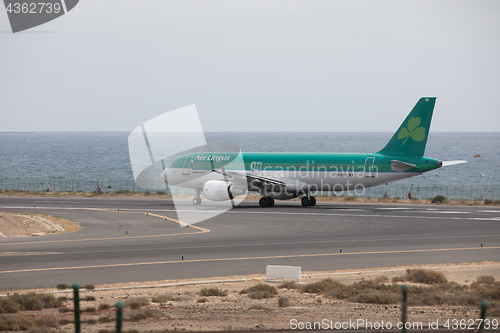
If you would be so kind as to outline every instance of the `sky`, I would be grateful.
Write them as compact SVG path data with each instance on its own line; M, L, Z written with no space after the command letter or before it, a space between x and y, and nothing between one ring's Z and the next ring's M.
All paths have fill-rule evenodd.
M0 8L0 131L131 131L142 123L166 112L190 105L196 105L204 131L325 132L394 132L420 97L437 97L431 131L499 131L500 117L500 0L411 1L318 1L312 0L258 1L81 0L73 10L49 23L13 35L5 9Z

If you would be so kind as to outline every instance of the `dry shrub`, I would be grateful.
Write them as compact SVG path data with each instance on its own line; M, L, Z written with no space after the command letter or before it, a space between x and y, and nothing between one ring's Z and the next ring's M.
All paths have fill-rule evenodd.
M17 293L7 297L0 300L0 313L14 313L20 311L36 311L41 310L45 308L58 308L63 305L63 301L55 297L51 294L39 294L31 292L26 294L21 295ZM17 311L13 310L18 309Z
M249 297L253 299L258 299L271 298L279 293L277 291L274 287L263 283L261 283L246 289L240 290L240 294L249 294Z
M281 307L286 307L290 305L290 302L289 298L285 297L279 297L278 301L278 305Z
M478 276L477 279L477 283L482 284L486 284L491 285L495 283L495 278L493 276L489 275L484 275L482 276Z
M203 296L209 297L210 296L227 296L227 292L225 291L223 291L217 288L205 288L200 291L200 295Z
M130 311L127 315L127 321L138 322L136 321L144 320L149 318L153 318L158 319L164 316L164 315L160 310L156 309L138 309L140 310L136 310Z
M250 310L261 310L265 309L264 307L259 304L253 304L247 309Z
M143 306L149 305L150 303L149 299L145 297L137 297L139 298L135 298L127 299L125 302L125 306L129 307L133 309L138 309Z
M392 283L405 282L406 282L406 276L404 275L400 275L402 276L397 276L392 278L391 281Z
M10 298L8 297L4 298L0 298L0 314L12 313L16 313L20 310L20 306Z
M287 290L295 289L299 289L299 287L297 283L293 282L284 282L278 286L278 289L289 289Z
M447 280L443 273L438 271L423 269L408 269L407 271L406 280L411 282L429 284L433 284L446 283Z
M196 301L199 303L202 303L209 302L208 299L203 297L204 298L200 298Z
M33 319L28 317L16 315L0 315L0 331L14 331L27 330L35 327L35 323Z
M112 307L108 304L100 304L98 308L98 310L108 310Z
M325 294L332 291L336 290L343 286L340 282L332 280L331 278L328 278L321 281L304 285L301 289L302 292L309 293Z
M373 281L379 283L384 283L389 282L389 278L385 276L378 276L380 277L376 277Z
M167 294L162 294L164 295L158 295L154 297L153 297L151 301L157 303L164 303L168 301L187 301L188 299L188 298L180 296L176 296Z
M39 332L40 331L44 332L48 331L45 328L55 328L59 325L55 316L51 316L43 317L35 319L30 317L19 315L0 315L0 331L14 331L27 330Z
M438 195L436 196L432 199L431 203L444 203L448 202L448 199L442 195Z
M107 323L114 322L116 320L113 315L109 315L102 317L98 318L98 321L101 323Z
M401 296L397 294L388 292L374 292L372 293L366 293L358 295L355 299L356 302L361 303L384 304L394 304L399 302L401 298Z

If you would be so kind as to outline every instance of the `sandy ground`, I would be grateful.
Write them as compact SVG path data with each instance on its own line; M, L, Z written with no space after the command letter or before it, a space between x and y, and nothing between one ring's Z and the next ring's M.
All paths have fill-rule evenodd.
M81 228L78 224L65 219L61 219L48 215L26 213L0 212L0 237L38 236L41 236L50 234L72 232L80 230Z
M400 320L401 310L400 305L381 305L354 303L332 299L312 294L302 294L294 290L279 289L279 295L269 299L255 300L239 293L242 289L250 287L260 282L264 275L219 277L205 280L254 279L241 282L226 282L198 284L202 279L167 281L158 281L95 286L98 288L127 288L114 290L81 291L81 297L94 296L97 301L81 302L82 309L90 307L97 308L102 304L114 305L119 301L125 301L140 297L150 300L155 296L168 294L171 300L160 303L151 302L141 308L156 311L158 318L151 318L135 322L124 322L124 330L151 331L159 331L244 330L260 328L277 329L290 329L292 320L305 323L325 320L336 322L347 322L360 319L373 322L389 321L395 324ZM470 285L479 275L491 275L500 280L500 262L479 262L475 263L384 267L375 269L349 270L322 272L303 272L301 283L310 283L329 277L344 283L351 284L362 279L372 279L383 275L389 278L404 275L406 268L424 268L438 270L445 274L448 280ZM474 319L479 317L479 307L439 305L441 306L419 306L409 307L408 320L412 322L422 322L426 329L429 321L437 321L443 325L447 319ZM205 297L208 301L204 303L199 302L201 289L212 287L227 291L227 297ZM113 308L106 310L99 310L95 313L85 312L82 316L83 320L96 319L104 317L115 318L115 312ZM36 312L26 312L22 315L39 316L55 315L60 319L72 319L72 314L60 314L55 310L45 310ZM84 331L93 333L103 329L111 331L114 327L114 322L84 325ZM286 297L291 301L288 307L279 307L277 297ZM193 283L188 285L164 287L152 287L171 283ZM136 311L126 307L123 314L128 317ZM71 324L60 327L68 332L72 330ZM277 288L282 281L267 282ZM71 309L73 303L69 301L64 305ZM41 289L36 292L46 292L51 290ZM61 295L71 296L70 292ZM22 294L28 291L17 291Z

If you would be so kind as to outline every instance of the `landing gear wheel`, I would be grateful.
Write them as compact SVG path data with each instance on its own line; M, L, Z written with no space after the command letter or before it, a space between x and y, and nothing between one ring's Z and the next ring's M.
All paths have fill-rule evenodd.
M262 197L259 201L260 208L261 207L273 207L275 202L274 203L274 199L270 197Z
M200 205L202 201L200 198L194 198L192 201L194 205Z
M304 206L315 206L316 204L316 198L311 196L311 197L307 198L309 197L304 196L301 200L301 204Z

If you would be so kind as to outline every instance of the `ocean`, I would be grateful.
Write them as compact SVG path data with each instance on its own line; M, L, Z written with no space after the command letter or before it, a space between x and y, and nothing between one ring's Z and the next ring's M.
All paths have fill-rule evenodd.
M78 179L78 189L87 181L89 191L97 180L112 188L118 188L117 181L124 187L135 189L128 151L128 132L1 132L0 137L0 186L3 190L16 188L35 190L35 181L40 188L50 182L67 188L70 181L74 190ZM453 197L453 190L456 196L471 197L487 197L500 198L500 132L431 132L428 139L425 156L444 160L467 160L468 163L447 167L432 171L423 175L399 181L389 185L393 193L398 186L397 195L402 195L410 189L414 192L426 188L439 188L442 193L446 189L448 196ZM218 141L235 143L240 146L243 152L355 152L364 153L375 152L383 148L394 133L373 132L367 133L339 132L335 133L247 132L219 132L205 134L208 142ZM385 186L379 186L377 197L383 195ZM433 191L426 196L437 194ZM482 155L475 159L474 154Z

